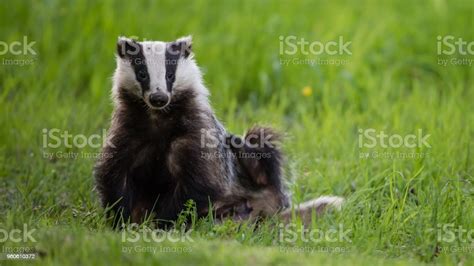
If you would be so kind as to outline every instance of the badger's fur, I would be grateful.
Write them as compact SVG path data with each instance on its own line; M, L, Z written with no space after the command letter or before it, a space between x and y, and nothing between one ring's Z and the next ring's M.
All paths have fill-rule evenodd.
M208 91L203 84L201 73L193 58L190 36L171 42L140 42L120 37L117 44L117 66L113 79L113 90L114 110L106 144L101 157L95 167L96 186L103 206L115 215L114 225L123 217L123 221L140 222L149 215L160 221L174 221L189 199L195 202L198 215L207 215L211 205L214 212L225 214L235 206L249 203L253 215L265 215L277 212L289 204L289 199L282 181L282 156L278 147L274 145L278 136L268 128L253 127L243 138L243 143L235 143L242 139L228 133L215 116L208 101ZM263 140L262 145L252 145Z

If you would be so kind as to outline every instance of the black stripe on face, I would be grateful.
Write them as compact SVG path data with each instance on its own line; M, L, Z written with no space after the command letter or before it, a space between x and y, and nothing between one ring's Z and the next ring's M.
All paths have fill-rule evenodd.
M131 64L134 70L136 79L140 84L142 88L142 94L150 88L150 78L148 70L146 63L146 60L143 51L143 47L141 44L137 43L139 48L137 54L130 59L131 60Z
M118 51L118 55L122 58L127 59L132 67L134 71L136 80L139 82L142 89L142 94L149 89L150 85L150 79L145 57L143 51L143 46L139 43L134 40L120 40L117 47Z
M182 43L173 42L167 44L165 55L165 68L166 72L165 76L167 89L170 93L172 91L172 87L174 82L175 82L176 76L176 71L178 63L178 61L182 54L182 47L183 47Z

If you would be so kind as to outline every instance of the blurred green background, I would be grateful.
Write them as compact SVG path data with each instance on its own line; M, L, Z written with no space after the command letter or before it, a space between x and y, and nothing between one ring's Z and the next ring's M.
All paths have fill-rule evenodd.
M449 63L445 66L439 64L440 60L474 60L473 54L438 55L438 36L453 36L469 42L474 41L474 3L468 0L394 1L99 1L75 0L71 1L1 1L0 6L0 41L7 44L27 38L36 54L15 55L10 50L0 56L0 229L22 228L23 224L37 229L37 243L0 242L1 247L26 246L35 248L44 257L36 263L83 264L153 263L164 264L292 264L296 261L303 264L407 264L433 262L468 265L473 263L473 243L456 237L453 242L439 239L439 226L450 224L474 231L473 143L474 129L474 70L473 65ZM44 147L43 129L57 129L74 134L100 134L108 128L112 107L110 98L111 76L115 67L115 43L118 36L170 41L188 34L193 35L193 49L211 94L211 102L219 118L231 132L241 133L256 122L271 125L285 133L286 178L296 203L325 194L341 195L349 199L343 210L320 218L313 227L327 229L342 225L351 230L351 242L281 243L274 227L256 228L226 223L214 226L211 221L201 221L194 229L195 242L178 244L191 248L193 252L181 253L124 252L120 234L107 227L93 187L92 168L95 160L86 158L45 158L45 152L99 152L97 148ZM423 130L431 147L407 148L359 148L359 129L373 129L403 136ZM327 43L341 38L350 43L350 55L305 55L300 50L294 55L281 53L280 35ZM281 247L332 247L345 248L348 252L282 252ZM421 158L363 158L366 152L422 154ZM281 64L294 59L301 60L342 60L345 64ZM175 243L145 243L157 247ZM18 60L29 60L23 67Z

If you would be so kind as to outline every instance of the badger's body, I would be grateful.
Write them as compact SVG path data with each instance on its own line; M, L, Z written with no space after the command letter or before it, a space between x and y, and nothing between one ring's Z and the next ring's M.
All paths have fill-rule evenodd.
M159 220L174 221L188 200L193 200L196 204L198 215L206 215L211 205L217 213L232 215L232 208L245 202L245 206L250 205L250 211L258 215L274 213L288 205L287 193L281 181L281 151L274 145L276 140L271 129L255 127L243 138L244 142L240 145L231 140L240 140L227 132L215 116L208 102L208 92L203 84L200 71L191 55L191 38L183 38L173 42L142 42L121 38L118 42L117 68L114 76L113 95L115 106L107 141L102 158L96 163L95 172L96 182L103 206L115 214L115 225L121 217L125 221L140 222L149 215ZM253 153L260 156L240 156ZM259 141L257 146L252 144ZM259 142L264 139L270 141Z

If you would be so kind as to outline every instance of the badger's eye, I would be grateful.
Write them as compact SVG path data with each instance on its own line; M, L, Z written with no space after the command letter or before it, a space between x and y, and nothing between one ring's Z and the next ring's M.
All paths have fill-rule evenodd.
M137 75L138 79L141 80L146 80L148 77L148 73L144 70L140 70Z
M170 73L166 74L166 77L167 81L172 81L174 78L174 74L173 73Z

